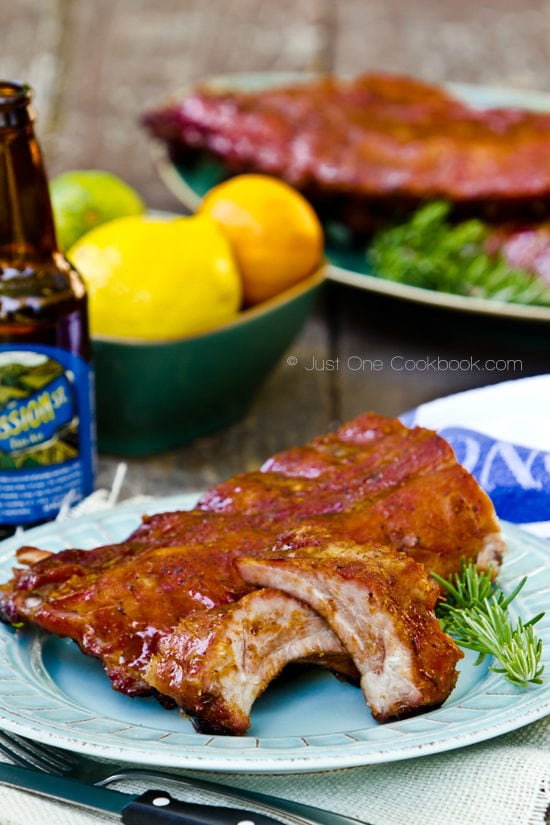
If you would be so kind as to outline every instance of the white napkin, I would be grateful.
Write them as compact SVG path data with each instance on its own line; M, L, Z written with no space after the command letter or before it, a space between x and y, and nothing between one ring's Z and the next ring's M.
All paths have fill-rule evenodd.
M289 775L245 775L215 774L209 778L330 809L375 825L545 825L550 803L550 716L538 722L484 743L421 758L345 770ZM496 499L500 516L521 525L540 536L550 537L550 375L504 383L440 399L403 415L403 421L435 428L451 441L458 455ZM62 803L52 803L6 788L0 788L0 825L28 825L29 821L50 825L85 825L114 821L109 817L84 813ZM155 785L179 795L174 786ZM127 783L119 789L145 790Z

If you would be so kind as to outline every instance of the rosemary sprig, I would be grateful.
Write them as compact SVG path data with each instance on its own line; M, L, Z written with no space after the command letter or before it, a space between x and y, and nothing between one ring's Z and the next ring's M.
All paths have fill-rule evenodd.
M507 608L526 583L526 576L508 596L492 581L491 572L478 571L472 562L466 564L463 560L461 572L446 580L436 574L432 575L447 592L447 598L438 605L437 614L444 631L452 635L460 646L478 652L478 657L475 664L479 664L490 654L501 664L489 667L492 671L503 674L505 679L517 686L525 687L529 684L541 684L544 667L541 663L542 641L536 636L533 627L545 614L541 613L526 622L520 618L514 626Z

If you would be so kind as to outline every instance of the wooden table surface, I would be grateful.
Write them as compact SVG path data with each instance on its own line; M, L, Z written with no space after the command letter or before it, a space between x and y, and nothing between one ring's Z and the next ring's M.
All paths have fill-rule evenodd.
M173 90L208 76L229 72L275 70L333 70L352 74L367 70L387 70L416 75L430 81L458 81L550 91L550 0L461 0L427 0L413 3L399 0L154 0L0 0L1 35L0 76L29 82L34 88L38 132L50 176L71 168L102 168L118 174L139 190L151 208L181 211L180 204L159 179L151 159L147 137L137 123L142 112ZM235 425L170 452L144 460L130 459L121 496L156 495L201 489L238 471L253 468L272 452L304 441L367 409L393 415L433 398L472 387L549 371L550 347L547 327L434 311L331 283L302 332L264 384L247 416ZM120 456L100 455L97 486L110 487ZM471 369L424 368L425 358L474 362ZM339 359L337 370L305 370L313 359ZM353 369L358 357L383 361L379 371ZM394 368L402 355L415 366L408 371ZM487 359L500 360L500 369L485 368ZM287 364L288 354L297 357L297 366Z

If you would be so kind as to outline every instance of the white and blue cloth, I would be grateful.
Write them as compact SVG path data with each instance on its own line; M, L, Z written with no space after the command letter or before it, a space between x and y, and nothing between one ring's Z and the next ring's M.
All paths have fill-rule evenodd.
M550 375L542 375L482 388L438 399L404 414L401 419L407 426L420 425L434 429L451 444L458 459L475 477L491 498L499 518L515 524L540 537L550 540Z

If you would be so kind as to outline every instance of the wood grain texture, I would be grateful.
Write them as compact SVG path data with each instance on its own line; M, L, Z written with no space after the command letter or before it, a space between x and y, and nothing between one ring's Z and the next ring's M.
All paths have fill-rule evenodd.
M546 0L464 0L460 3L434 0L407 3L400 0L345 0L336 4L335 20L334 67L337 71L354 73L360 69L376 69L413 74L434 82L451 81L550 90L550 2Z
M64 72L64 54L62 46L65 29L62 0L22 0L16 3L0 0L0 18L2 30L2 48L0 54L0 76L5 79L30 83L34 91L34 97L40 111L40 127L43 138L47 141L54 132L55 124L55 116L61 95L61 85Z
M232 72L284 69L306 70L318 66L318 55L323 49L323 28L318 11L319 4L311 0L272 3L267 0L242 0L229 4L221 0L179 2L175 0L162 0L153 4L144 0L95 0L94 3L66 2L61 25L63 30L65 51L62 81L62 104L54 134L48 136L47 150L52 173L68 168L109 168L147 195L149 205L154 208L176 209L180 206L158 178L150 156L148 139L140 124L140 117L146 109L177 90L207 76Z
M338 419L346 420L368 409L394 416L432 399L481 386L547 372L550 366L550 345L542 328L537 332L528 324L512 324L482 316L475 317L444 310L435 312L422 306L362 293L358 295L351 289L337 291L339 303L335 312L337 320L334 349L340 360L338 383Z

